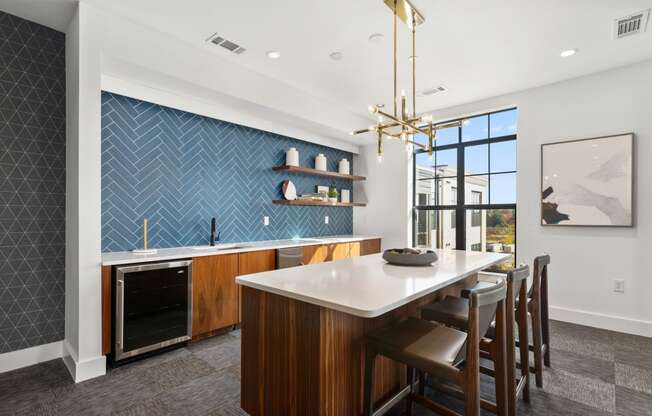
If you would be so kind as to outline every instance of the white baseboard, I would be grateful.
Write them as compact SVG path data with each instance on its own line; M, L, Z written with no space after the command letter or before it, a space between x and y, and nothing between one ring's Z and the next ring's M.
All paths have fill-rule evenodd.
M16 369L63 357L63 341L57 341L55 342L41 345L11 352L0 354L0 373L11 371Z
M652 322L610 315L554 306L550 306L549 309L551 319L578 324L598 328L619 332L648 337L652 337Z
M77 383L101 376L106 374L106 357L102 355L82 361L78 361L77 354L65 340L63 343L63 360L74 381Z

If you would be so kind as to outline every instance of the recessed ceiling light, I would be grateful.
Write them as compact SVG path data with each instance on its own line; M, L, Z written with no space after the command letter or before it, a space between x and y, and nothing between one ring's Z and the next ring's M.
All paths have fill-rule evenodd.
M342 59L343 57L343 53L338 51L334 52L333 52L329 55L332 60L338 61Z
M268 51L266 54L268 58L272 59L276 59L280 58L281 55L279 51Z
M377 43L381 42L384 37L385 36L381 33L374 33L369 36L368 40L373 43Z
M576 54L577 53L577 49L568 49L570 50L565 50L560 53L560 56L565 58L566 57L570 57Z

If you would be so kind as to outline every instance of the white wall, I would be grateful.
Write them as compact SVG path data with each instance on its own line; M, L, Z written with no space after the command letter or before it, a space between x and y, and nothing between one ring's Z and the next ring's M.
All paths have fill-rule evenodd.
M412 171L409 163L410 157L401 143L397 141L389 141L384 144L384 159L382 163L377 163L376 145L364 146L361 150L359 155L354 155L353 164L356 174L367 176L367 181L361 182L354 182L353 194L356 201L368 201L367 207L361 208L354 208L353 217L353 226L354 234L367 235L381 235L383 249L395 247L406 247L411 245L411 230L407 231L411 220L412 190L411 183Z
M553 318L626 332L652 336L652 273L646 260L652 249L652 178L652 60L635 65L534 89L455 107L435 112L435 118L440 120L512 106L518 106L518 180L517 184L518 228L517 233L518 261L530 264L536 255L546 252L552 256L550 291L551 313ZM625 132L634 132L636 136L635 213L636 223L634 228L575 228L541 227L539 218L540 186L540 145L545 142L619 134ZM387 157L383 168L374 167L369 173L370 179L363 187L369 199L369 206L365 210L373 220L354 224L355 232L380 234L392 243L407 240L408 228L398 230L404 225L384 224L390 218L405 216L404 204L397 201L410 186L404 182L407 161L403 158ZM613 293L613 279L626 279L625 294ZM369 160L375 151L374 147L365 147L360 159ZM378 229L374 229L375 220L384 220Z
M84 4L80 4L67 31L66 48L67 91L66 128L66 313L64 352L64 360L74 379L79 382L105 373L105 359L101 352L101 245L101 195L100 88L100 57L95 45L93 34L88 23L91 19L90 12Z

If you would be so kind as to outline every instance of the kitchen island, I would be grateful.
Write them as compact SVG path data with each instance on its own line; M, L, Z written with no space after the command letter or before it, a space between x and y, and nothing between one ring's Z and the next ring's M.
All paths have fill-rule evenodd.
M242 335L241 406L250 415L360 415L362 410L364 359L364 335L374 328L389 325L410 316L418 316L418 308L448 294L458 295L462 289L472 286L477 280L477 272L508 259L506 254L448 250L438 250L439 261L430 267L404 267L389 265L377 254L318 264L236 277L236 283L242 286ZM375 400L379 402L396 392L405 382L404 367L381 357L376 364Z

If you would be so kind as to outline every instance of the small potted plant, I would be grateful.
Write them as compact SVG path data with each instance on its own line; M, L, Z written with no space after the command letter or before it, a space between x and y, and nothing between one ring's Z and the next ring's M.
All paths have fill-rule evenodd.
M332 185L329 189L328 194L328 199L330 203L334 205L337 204L338 200L338 194L337 189L333 186Z

